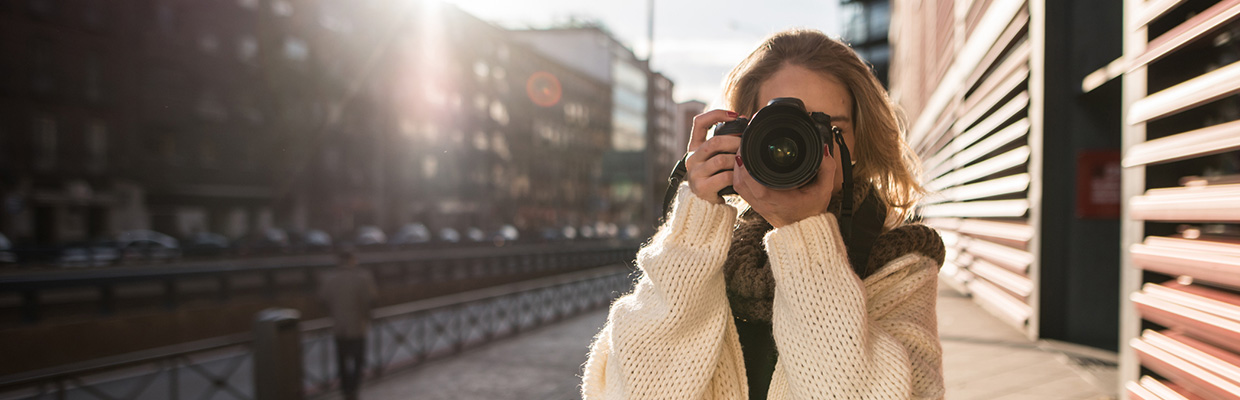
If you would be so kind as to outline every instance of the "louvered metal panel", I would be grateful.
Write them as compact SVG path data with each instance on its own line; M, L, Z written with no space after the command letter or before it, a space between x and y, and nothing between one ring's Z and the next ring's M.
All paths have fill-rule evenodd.
M1123 146L1124 244L1122 287L1128 299L1121 311L1121 376L1124 390L1131 398L1240 398L1240 228L1240 184L1234 184L1240 174L1236 166L1227 167L1228 160L1240 160L1240 121L1231 108L1240 89L1240 64L1224 51L1240 26L1240 0L1226 0L1206 4L1176 0L1127 0L1125 11L1125 55L1128 72L1124 74L1124 142ZM1139 375L1144 368L1158 377Z
M1205 400L1180 386L1168 381L1158 380L1148 376L1143 376L1139 382L1128 382L1126 386L1130 399L1151 400Z
M909 133L910 143L923 159L923 182L932 193L924 201L918 213L942 234L950 250L940 278L956 289L970 292L977 303L1031 337L1036 337L1037 267L1037 244L1033 228L1039 215L1035 195L1040 184L1035 166L1042 154L1038 153L1040 89L1036 88L1040 42L1032 36L1035 11L1022 2L994 2L978 18L977 27L959 53L951 71L936 83L936 90ZM942 101L942 109L936 109L936 100Z

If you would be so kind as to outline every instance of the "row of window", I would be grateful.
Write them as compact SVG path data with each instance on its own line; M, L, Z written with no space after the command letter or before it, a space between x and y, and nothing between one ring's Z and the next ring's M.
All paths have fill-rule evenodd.
M39 117L32 120L32 152L33 166L36 170L45 171L53 170L73 160L61 156L65 148L72 144L66 142L67 135L62 124L53 118L45 117ZM82 125L83 133L80 137L80 147L85 150L85 157L79 161L81 166L92 172L101 172L106 167L108 147L108 127L103 121L91 121Z

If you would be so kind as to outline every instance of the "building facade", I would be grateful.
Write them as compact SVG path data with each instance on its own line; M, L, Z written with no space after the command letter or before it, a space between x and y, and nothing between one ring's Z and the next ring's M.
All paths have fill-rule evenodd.
M127 148L124 134L134 128L131 100L137 96L136 75L132 73L134 50L123 44L133 39L135 33L122 27L134 22L135 5L128 3L113 7L102 2L86 2L73 10L56 1L31 1L0 4L0 44L5 55L0 61L0 199L5 204L0 213L0 230L16 242L49 242L81 240L132 225L143 217L141 190L124 176L133 169L133 153Z
M888 34L891 17L890 0L845 0L840 3L843 17L843 32L842 39L850 45L862 59L870 63L874 73L886 88L888 85L888 73L891 62L891 51L888 39ZM940 9L942 4L951 4L948 2L938 2Z
M649 80L648 99L648 136L646 152L648 161L647 180L648 184L645 190L646 210L651 210L647 215L648 219L644 224L652 230L657 227L667 185L667 179L673 167L684 155L690 130L675 123L679 114L679 106L673 99L674 84L670 79L660 73L652 72Z
M661 120L655 113L663 113L671 93L671 82L660 75L651 74L648 65L601 27L585 26L554 29L517 31L512 32L517 40L582 73L605 82L611 89L611 122L610 147L603 157L602 177L608 188L607 202L602 208L607 211L600 218L622 226L633 225L639 227L643 235L653 232L652 222L656 216L649 207L662 192L652 193L650 189L652 172L650 145L652 131L660 129L656 124Z
M291 231L319 229L346 240L361 226L374 225L388 232L417 221L433 229L477 227L487 231L508 223L532 233L544 228L612 222L631 194L607 182L603 161L615 146L644 149L648 81L643 64L630 57L616 60L616 81L557 59L456 8L425 2L390 3L265 0L202 2L135 0L114 4L45 0L0 4L0 48L16 56L0 59L0 198L0 231L21 246L44 246L105 237L130 229L152 229L180 237L207 231L238 239L273 227ZM618 51L612 40L591 45L608 55ZM640 205L625 212L640 216Z

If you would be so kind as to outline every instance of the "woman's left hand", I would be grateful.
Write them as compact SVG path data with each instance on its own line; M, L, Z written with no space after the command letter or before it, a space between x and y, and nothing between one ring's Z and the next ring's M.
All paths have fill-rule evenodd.
M794 223L806 218L827 212L827 208L833 194L842 188L842 181L836 176L839 165L836 154L825 153L817 175L812 182L799 188L791 189L771 189L755 181L748 172L742 160L743 155L737 155L736 166L734 170L733 183L734 190L757 212L767 220L773 227L777 228Z

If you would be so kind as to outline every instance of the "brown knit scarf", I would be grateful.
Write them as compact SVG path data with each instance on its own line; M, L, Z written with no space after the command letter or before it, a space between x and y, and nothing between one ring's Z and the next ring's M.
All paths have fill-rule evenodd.
M765 234L774 228L764 218L750 207L740 215L733 233L733 237L724 266L727 294L734 316L746 320L771 321L775 282L763 241ZM854 204L859 204L869 194L869 185L858 182L853 186ZM842 204L838 196L834 196L828 206L828 211L839 217Z
M724 267L727 294L734 316L744 320L771 323L775 282L763 243L764 235L773 228L765 219L752 209L747 209L738 219ZM864 269L867 275L899 257L912 252L920 253L934 260L941 266L944 260L945 249L941 238L934 229L923 225L906 225L881 233L874 242ZM860 204L867 197L871 187L860 182L854 185L854 204ZM828 206L828 211L839 217L841 203L836 196Z

